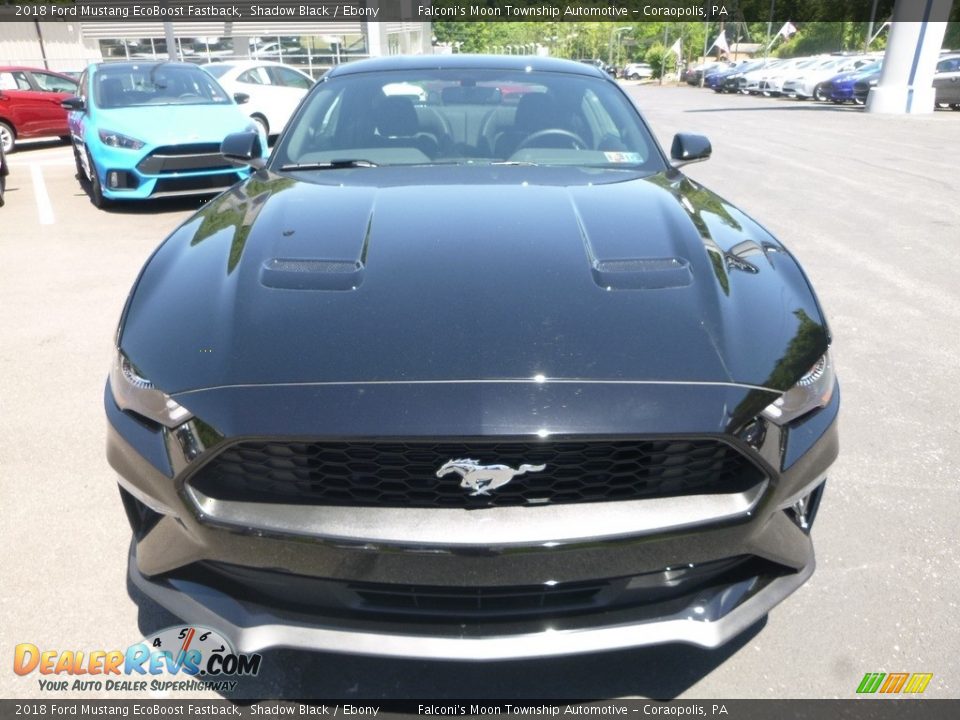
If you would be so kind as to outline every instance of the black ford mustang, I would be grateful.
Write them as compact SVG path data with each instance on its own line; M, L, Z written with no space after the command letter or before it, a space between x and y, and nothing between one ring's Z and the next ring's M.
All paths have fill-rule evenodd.
M134 584L183 619L218 629L243 651L282 646L371 654L479 660L560 654L670 642L716 647L750 626L809 578L815 565L809 533L829 468L837 454L838 391L828 350L830 334L816 298L794 257L757 223L674 167L710 156L710 144L700 136L677 135L669 161L623 90L596 68L553 59L465 56L374 59L335 68L308 95L268 160L262 160L255 135L229 135L223 153L258 170L177 228L147 262L122 313L114 365L105 394L109 453L133 533L129 569Z

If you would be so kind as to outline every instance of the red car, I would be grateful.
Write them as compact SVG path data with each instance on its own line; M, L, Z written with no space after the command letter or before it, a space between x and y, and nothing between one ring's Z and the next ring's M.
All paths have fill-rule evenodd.
M47 136L58 136L68 139L67 113L60 105L61 101L77 93L77 82L69 76L46 70L23 67L0 67L0 140L6 153L11 152L16 141L20 139Z

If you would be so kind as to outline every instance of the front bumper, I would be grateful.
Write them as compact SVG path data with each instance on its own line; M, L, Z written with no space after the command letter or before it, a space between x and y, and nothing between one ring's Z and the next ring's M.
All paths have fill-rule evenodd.
M829 99L835 102L844 102L854 100L855 96L853 85L840 85L842 86L831 85L826 92Z
M798 522L793 509L801 497L818 499L837 448L838 390L829 406L784 432L770 424L755 450L762 462L773 464L768 484L736 505L726 495L673 498L687 503L685 516L657 504L668 499L638 500L634 525L612 503L454 511L391 510L410 520L370 521L361 507L352 526L341 518L343 508L313 507L246 515L243 503L206 506L190 495L189 470L173 432L149 427L116 408L107 390L108 458L118 473L135 536L128 563L131 581L147 596L186 621L217 628L242 652L282 647L373 655L470 660L490 660L568 654L677 642L712 648L723 644L750 627L809 578L816 564L808 529ZM500 511L530 513L530 522L496 524ZM460 513L456 519L432 524L423 519L434 512ZM551 527L550 511L572 510L581 515L558 519ZM478 600L476 614L463 611L463 598ZM456 430L454 418L438 418ZM510 535L510 526L528 531ZM671 520L657 522L662 511Z
M214 194L219 193L248 176L248 171L232 167L203 168L204 162L183 162L181 167L165 170L160 163L154 161L153 151L159 149L149 147L135 151L111 147L98 143L94 155L94 162L104 197L113 200L138 200L174 196Z
M745 580L732 586L717 588L666 616L651 621L640 612L633 617L626 613L608 618L607 623L583 625L557 620L534 628L491 627L482 635L473 635L464 627L429 628L432 632L409 632L410 625L395 621L376 629L363 625L352 626L341 619L287 613L191 581L162 578L149 579L138 570L133 546L129 558L129 577L139 590L170 612L190 622L214 628L230 639L236 652L249 653L275 648L338 652L374 656L475 661L503 660L576 654L671 643L684 643L707 648L717 648L748 629L810 578L815 568L813 558L798 572L772 580L759 589L755 580Z
M788 81L783 84L782 91L784 95L792 95L801 98L810 98L813 94L813 87L808 82L798 81Z

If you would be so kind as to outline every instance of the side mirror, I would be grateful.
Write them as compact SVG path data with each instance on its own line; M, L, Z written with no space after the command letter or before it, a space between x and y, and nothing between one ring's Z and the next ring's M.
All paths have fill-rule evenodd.
M250 98L249 94L240 92L238 92L233 95L235 101L239 106L248 102Z
M86 108L84 100L76 96L63 99L60 104L62 108L68 111L84 111Z
M704 136L695 134L677 133L673 140L671 151L671 157L676 167L695 162L705 161L711 156L712 148L709 140Z
M220 151L222 156L232 164L238 166L249 166L255 169L262 169L266 165L259 135L255 132L244 132L227 135L223 140Z

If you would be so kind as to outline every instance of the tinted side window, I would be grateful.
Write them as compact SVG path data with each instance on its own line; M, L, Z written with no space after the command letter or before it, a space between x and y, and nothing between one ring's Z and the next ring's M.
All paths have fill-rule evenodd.
M250 84L258 84L256 85L268 84L265 78L262 77L260 68L254 68L240 74L237 79L240 82Z
M33 71L32 74L34 80L41 90L51 92L61 92L74 93L76 90L76 82L48 73Z
M300 89L309 89L311 85L310 81L298 73L287 68L275 67L269 67L268 72L270 73L273 84Z

